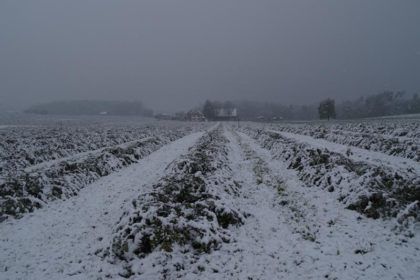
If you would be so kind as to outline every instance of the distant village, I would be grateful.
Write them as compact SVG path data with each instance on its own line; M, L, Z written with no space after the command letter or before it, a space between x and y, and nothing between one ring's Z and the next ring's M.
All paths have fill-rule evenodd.
M158 114L154 117L159 120L168 120L191 121L195 122L214 121L235 121L239 120L237 108L233 104L229 102L222 103L220 102L213 102L207 101L201 109L193 109L187 112L179 112L172 115L170 114Z

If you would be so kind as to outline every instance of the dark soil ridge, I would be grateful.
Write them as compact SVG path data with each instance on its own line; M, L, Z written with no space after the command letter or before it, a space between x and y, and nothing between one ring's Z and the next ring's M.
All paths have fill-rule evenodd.
M183 156L168 167L169 173L150 188L152 192L140 196L134 200L117 225L110 249L112 260L121 260L129 262L137 258L143 258L155 251L162 251L169 255L176 250L182 250L183 254L190 252L194 254L207 253L219 249L222 243L231 241L230 226L237 226L243 223L243 215L235 208L233 200L238 193L239 185L232 180L232 171L229 166L228 151L226 144L227 140L223 135L220 127L204 135L187 155Z

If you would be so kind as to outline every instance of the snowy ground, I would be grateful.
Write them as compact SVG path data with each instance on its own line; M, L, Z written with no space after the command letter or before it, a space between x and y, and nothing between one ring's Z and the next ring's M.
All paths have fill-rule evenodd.
M280 132L273 130L267 130L273 132L278 133L286 137L298 141L296 142L307 143L317 148L328 148L329 151L331 151L343 154L350 153L349 158L359 161L363 161L375 165L385 165L392 168L399 169L404 169L411 168L415 170L420 174L420 163L410 159L400 157L392 156L382 153L359 148L357 147L351 147L344 145L328 141L321 139L316 139L309 136L285 132Z
M111 244L121 218L131 206L132 200L151 191L150 187L172 171L167 168L194 151L194 147L207 132L196 132L168 144L136 163L100 179L82 189L78 195L63 201L56 201L17 220L8 220L0 224L0 279L119 279L126 277L133 279L347 279L417 279L420 274L420 228L417 222L413 225L414 236L395 230L396 219L371 219L344 207L334 194L316 187L310 187L300 179L297 173L269 150L262 147L257 141L236 128L234 124L225 124L220 127L220 136L225 140L227 155L218 158L228 159L211 178L219 174L232 174L221 184L234 182L239 192L225 194L220 193L221 200L244 215L243 224L226 228L231 238L222 242L219 248L206 252L195 252L186 244L181 244L173 250L156 249L144 258L135 258L125 261L117 260L111 255L104 254ZM352 153L348 155L351 159L374 165L383 165L396 170L412 169L411 173L420 176L419 162L359 148L351 148ZM347 146L307 136L284 132L276 132L295 141L346 155ZM142 265L141 271L127 274L127 267L134 267Z
M112 230L114 225L122 214L124 204L130 202L132 198L143 192L148 191L144 187L160 177L169 163L188 150L203 133L196 133L188 136L166 146L142 160L141 163L128 167L122 171L103 178L82 190L79 195L63 202L57 202L15 221L0 224L0 279L96 279L98 275L117 275L119 267L114 267L107 262L101 262L94 252L109 244Z

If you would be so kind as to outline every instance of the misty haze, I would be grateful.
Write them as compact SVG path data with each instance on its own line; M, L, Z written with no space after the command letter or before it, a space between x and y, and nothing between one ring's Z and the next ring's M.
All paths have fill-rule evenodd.
M192 0L118 1L102 0L80 1L19 1L5 0L0 2L0 279L384 279L418 279L420 270L420 1L245 0L209 1Z

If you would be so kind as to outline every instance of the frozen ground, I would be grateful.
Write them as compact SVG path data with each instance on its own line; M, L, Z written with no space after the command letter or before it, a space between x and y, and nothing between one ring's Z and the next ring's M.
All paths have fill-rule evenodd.
M281 132L274 130L267 130L273 132L278 133L286 137L298 141L296 142L307 143L314 147L324 149L322 148L326 148L330 151L339 153L344 154L348 153L348 157L355 160L360 161L364 161L370 164L377 165L385 165L392 168L397 169L404 169L411 168L418 171L416 172L420 174L420 163L413 160L400 157L396 156L390 156L386 154L374 151L363 149L356 147L351 147L321 139L316 139L309 136L285 132Z
M417 279L420 274L420 243L419 210L416 195L419 186L414 183L420 177L419 162L410 159L361 148L348 146L300 134L274 130L273 126L265 129L265 133L280 134L293 144L316 149L322 149L354 162L362 162L365 167L380 168L408 176L415 191L406 210L400 210L398 217L384 216L374 219L360 212L347 209L339 199L338 190L328 190L312 184L299 169L295 169L280 155L288 146L275 143L282 139L272 138L268 145L259 130L264 129L264 125L237 128L236 124L224 124L212 128L210 135L204 128L165 145L139 161L101 178L86 186L75 196L65 200L54 200L44 207L17 219L9 219L0 224L0 279L243 279ZM178 201L187 208L180 212L176 209L176 221L171 225L172 212L162 213L161 208L139 214L142 204L133 208L134 200L161 207L173 196L180 196ZM120 246L126 256L122 258L115 255L110 249L123 228L126 222L132 232L122 233L136 241L128 247ZM212 208L214 204L240 214L241 223L233 223L230 216L217 216L220 208ZM173 177L178 184L171 195L163 187ZM325 172L327 166L323 161L315 163L319 171ZM350 183L341 185L341 193L354 186ZM149 243L140 242L145 235L150 239ZM371 185L355 186L368 189ZM49 166L47 160L42 166Z
M103 178L82 190L79 195L63 202L57 202L15 221L0 224L0 249L1 279L96 279L98 275L116 274L119 268L102 261L95 255L96 251L109 243L113 227L123 213L123 206L140 193L147 191L146 186L159 178L169 163L188 150L203 133L195 133L166 146L145 158L140 162L110 176Z

